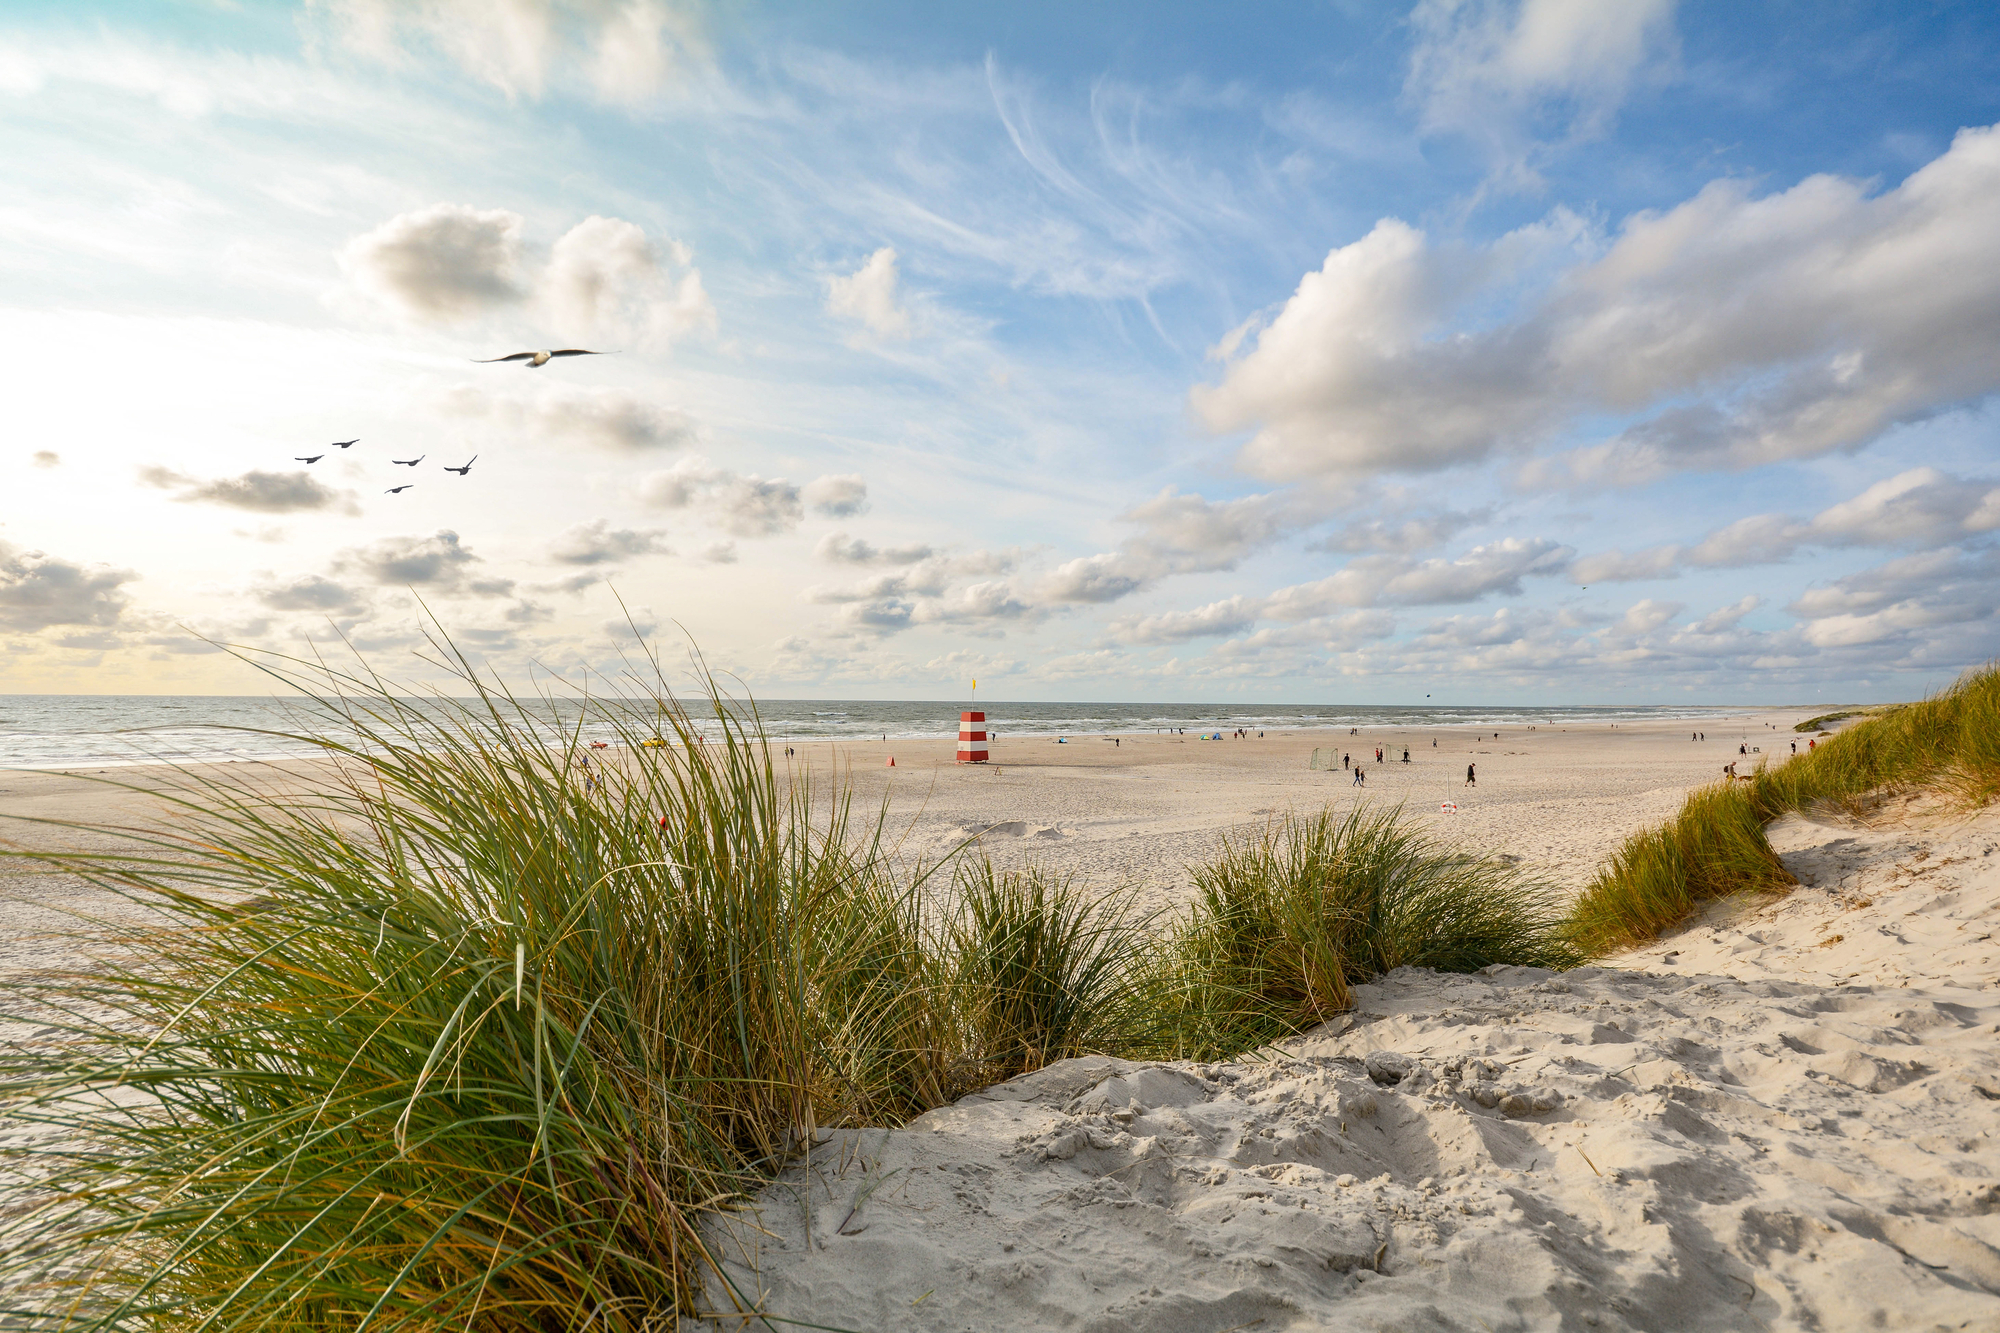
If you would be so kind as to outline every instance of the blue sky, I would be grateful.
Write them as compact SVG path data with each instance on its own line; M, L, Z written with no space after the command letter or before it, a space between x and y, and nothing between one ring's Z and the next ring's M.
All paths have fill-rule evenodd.
M11 380L0 475L0 691L238 691L255 682L198 636L290 652L343 635L392 669L415 661L427 610L503 673L611 668L637 624L774 696L951 697L975 674L992 697L1541 702L1904 698L2000 652L2000 456L1991 404L2000 368L2000 24L1985 7L1548 0L1190 7L669 4L664 0L322 0L306 5L14 5L0 21L0 324ZM471 359L561 345L617 352L532 369Z

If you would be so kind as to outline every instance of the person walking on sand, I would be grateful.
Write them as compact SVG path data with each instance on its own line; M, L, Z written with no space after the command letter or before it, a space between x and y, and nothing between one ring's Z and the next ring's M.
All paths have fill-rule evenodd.
M1476 768L1475 764L1469 763L1467 769L1467 775L1464 786L1476 787Z
M1402 762L1406 763L1410 763L1410 753L1407 745L1403 748Z
M1343 754L1343 769L1345 770L1350 767L1351 755Z
M1353 768L1353 775L1352 786L1360 786L1365 784L1364 769L1358 765Z

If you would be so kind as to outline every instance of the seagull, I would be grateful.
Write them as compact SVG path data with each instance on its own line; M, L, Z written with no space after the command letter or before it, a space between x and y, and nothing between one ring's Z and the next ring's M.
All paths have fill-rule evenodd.
M525 362L525 368L539 368L554 358L587 355L614 354L597 352L584 349L566 349L552 350L544 349L537 351L516 353L498 358L482 359L475 359L475 363L486 364L501 362Z
M420 455L419 458L411 460L389 460L396 465L414 466L418 465L428 455Z
M416 483L410 483L386 490L385 493L391 494L395 494L413 487Z
M345 449L350 447L358 442L359 436L354 439L344 442L332 442L331 447L335 447Z
M446 466L444 470L454 472L464 477L469 471L473 463L476 462L477 455L475 455L473 460L469 460L467 464L461 467L454 467Z
M323 454L309 457L294 456L295 461L300 461L309 465L315 463L326 455Z

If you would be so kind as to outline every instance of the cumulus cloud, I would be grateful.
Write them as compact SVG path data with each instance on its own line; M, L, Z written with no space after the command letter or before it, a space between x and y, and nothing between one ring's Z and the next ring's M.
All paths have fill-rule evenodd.
M829 563L863 565L881 564L892 565L905 565L924 560L933 555L933 548L924 544L877 547L863 539L850 537L846 532L837 531L826 534L815 547L816 558Z
M397 216L352 239L338 255L341 266L354 286L391 308L421 321L446 321L460 319L521 302L528 296L521 216L505 210L480 210L456 204L441 204Z
M364 608L365 601L361 593L338 582L316 574L296 576L288 581L267 581L252 588L252 595L265 605L279 611L313 611L325 613L357 612Z
M2000 529L2000 481L1956 478L1931 467L1918 467L1888 478L1806 520L1773 513L1749 516L1712 532L1694 545L1666 544L1628 554L1616 550L1583 557L1572 566L1572 575L1579 584L1677 577L1683 567L1724 568L1753 566L1786 560L1803 547L1942 547Z
M878 248L854 274L829 278L826 305L829 313L857 321L880 338L907 338L911 328L911 316L898 302L897 252L892 248Z
M439 56L512 98L540 99L552 82L578 85L601 102L630 106L644 103L679 85L707 63L707 49L696 6L657 0L312 0L308 8L325 19L331 36L350 51L394 65L407 65L423 53Z
M1119 517L1139 531L1116 550L1072 559L1055 568L1036 591L1037 598L1055 603L1098 604L1119 600L1171 575L1229 570L1240 560L1298 526L1318 520L1324 510L1313 498L1289 493L1262 493L1226 501L1213 501L1169 487Z
M1799 630L1805 642L1818 649L1895 646L1906 650L1941 647L1955 639L1992 644L2000 617L2000 550L1970 553L1949 549L1902 557L1805 592L1788 608L1804 621ZM1958 660L1965 661L1993 655L1989 648Z
M1127 618L1111 623L1111 636L1129 643L1169 643L1244 632L1263 619L1296 622L1318 619L1342 608L1369 608L1381 605L1431 605L1474 601L1492 594L1521 596L1523 578L1559 574L1574 553L1571 548L1549 540L1511 538L1473 548L1460 557L1416 560L1403 556L1376 555L1357 558L1332 575L1260 596L1235 595L1193 610Z
M117 625L128 603L121 586L141 577L133 571L100 565L85 566L34 550L23 550L0 541L0 626L26 633L62 624L106 628Z
M52 468L60 465L61 461L59 454L49 450L36 450L31 457L32 465L37 468Z
M1193 389L1193 409L1212 430L1256 429L1241 458L1254 474L1275 479L1425 472L1539 448L1599 416L1630 419L1614 437L1529 464L1522 479L1540 485L1630 485L1684 469L1736 469L1862 447L1888 429L1982 397L2000 385L1988 335L2000 320L2000 128L1961 130L1948 151L1885 193L1853 180L1820 175L1761 198L1742 180L1717 181L1668 212L1634 214L1603 254L1569 266L1511 317L1474 323L1470 309L1566 247L1594 253L1576 220L1560 215L1478 251L1432 246L1421 233L1392 218L1327 257L1264 328L1236 338L1220 383Z
M550 593L577 594L602 581L603 575L593 572L587 572L568 576L560 579L524 585L531 591Z
M446 595L509 596L514 586L512 580L470 578L471 567L483 559L463 545L457 532L445 528L428 537L402 536L384 538L363 547L351 548L337 555L334 565L337 572L355 572L380 585L410 587Z
M801 489L782 478L764 479L754 474L741 474L710 466L704 458L688 458L668 469L643 477L638 489L643 502L665 509L696 508L706 512L710 519L726 530L740 537L769 536L793 530L804 516Z
M602 564L653 554L671 554L670 549L664 544L665 532L661 530L612 529L607 520L602 518L570 526L550 546L549 557L559 563L586 566Z
M950 554L932 553L906 568L842 587L812 586L803 591L807 601L841 607L838 620L849 629L879 633L900 631L913 625L950 623L984 634L1001 622L1032 621L1046 616L1046 605L1022 594L1003 576L1013 571L1018 558L1014 552L977 550Z
M552 245L546 264L534 267L521 216L512 212L444 203L396 216L351 240L337 256L351 286L386 307L420 322L448 323L512 307L531 305L566 342L615 338L659 348L692 331L717 329L717 316L687 247L673 239L655 243L636 223L594 215L575 225Z
M208 480L191 477L162 467L143 467L139 474L142 484L180 492L172 497L181 503L211 503L255 512L276 513L331 510L350 515L361 513L352 491L336 491L305 472L275 473L252 469L238 476Z
M1466 528L1490 521L1493 511L1489 507L1465 513L1447 510L1413 516L1399 521L1387 519L1356 520L1346 523L1325 537L1308 544L1308 549L1341 553L1377 552L1411 554L1441 546Z
M698 426L690 415L625 390L611 387L578 387L544 384L525 394L489 391L482 386L460 383L440 391L433 400L438 410L450 416L485 423L525 438L616 453L640 453L670 451L687 447L699 440Z
M1405 93L1420 105L1425 130L1467 135L1484 146L1502 183L1523 187L1537 182L1532 163L1537 135L1548 130L1570 141L1596 136L1608 126L1636 82L1664 77L1674 66L1673 0L1421 0L1408 19L1416 37Z
M858 474L834 474L823 476L808 484L804 492L804 500L815 512L830 517L851 517L865 512L868 506L868 490L864 479Z
M572 338L629 338L660 347L693 330L715 331L718 318L685 245L672 241L657 246L638 225L620 219L592 216L574 227L554 244L540 290L550 312L552 325Z

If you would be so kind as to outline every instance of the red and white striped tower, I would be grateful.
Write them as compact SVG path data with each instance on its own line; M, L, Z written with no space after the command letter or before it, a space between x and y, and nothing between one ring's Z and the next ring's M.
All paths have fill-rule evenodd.
M964 711L961 716L956 758L959 763L983 763L989 760L988 738L985 728L985 714L980 711Z

